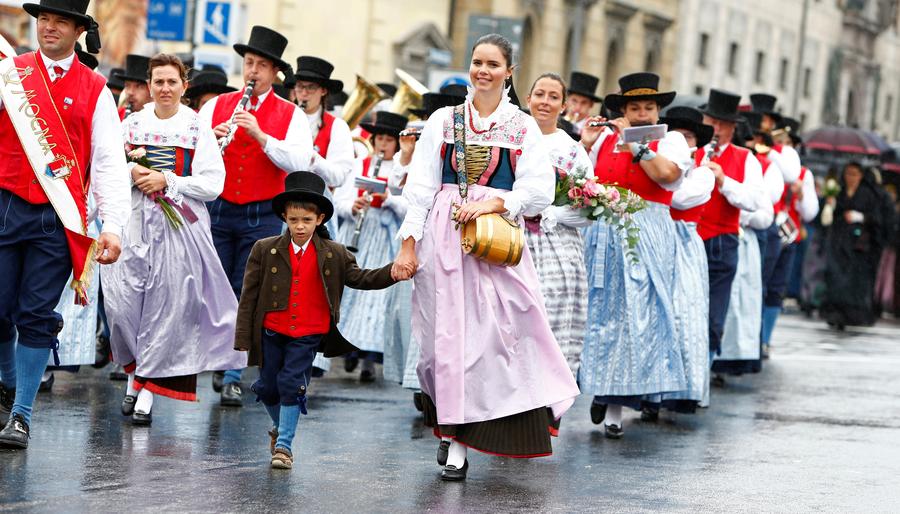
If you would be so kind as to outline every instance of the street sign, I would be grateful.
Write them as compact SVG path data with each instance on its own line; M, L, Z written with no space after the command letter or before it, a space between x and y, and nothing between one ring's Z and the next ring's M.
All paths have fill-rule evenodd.
M441 69L433 69L429 69L428 78L428 86L430 91L438 92L443 87L456 84L469 86L467 70Z
M202 15L202 34L201 43L205 44L220 45L228 45L230 37L230 27L232 7L230 0L218 1L220 0L209 0L205 3Z
M187 39L187 28L189 13L188 0L150 0L148 4L147 19L147 38L151 40L183 41Z

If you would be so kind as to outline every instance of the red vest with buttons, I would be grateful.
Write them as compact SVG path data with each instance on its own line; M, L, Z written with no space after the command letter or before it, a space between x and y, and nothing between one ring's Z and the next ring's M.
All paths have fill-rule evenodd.
M292 338L298 338L311 335L325 334L329 332L331 316L323 281L319 271L317 255L314 245L311 241L300 257L295 253L291 259L292 280L288 306L284 310L266 313L263 322L264 328ZM292 245L289 250L293 251Z
M334 116L324 111L322 118L322 124L314 141L314 148L321 157L325 158L330 144L331 137L331 133L335 118Z
M714 187L711 198L706 204L698 225L698 232L704 241L724 234L739 234L739 227L740 209L731 205L725 197L719 191L719 187ZM713 160L721 166L725 175L738 182L743 183L745 172L744 168L749 150L729 144L727 148ZM702 161L706 148L699 148L696 153L695 159L698 166Z
M615 152L618 139L615 135L608 135L604 140L599 150L595 167L595 175L598 181L603 184L613 184L626 188L639 195L646 200L671 206L673 192L668 191L651 179L641 167L639 163L632 163L633 157L630 151L622 152ZM647 146L656 153L659 141L653 141Z
M98 98L105 87L105 79L82 64L75 57L69 71L55 83L51 83L49 88L53 95L53 101L65 127L80 166L72 170L72 175L66 180L76 180L82 182L86 197L90 178L89 171L91 160L91 126ZM6 190L32 204L47 204L49 200L37 180L4 105L0 113L0 189ZM22 56L17 57L15 62L22 67L34 64L29 53L27 63ZM72 100L89 99L88 101L73 101L67 106L66 97ZM37 56L37 61L43 69L43 57ZM47 76L45 69L35 70ZM76 176L81 172L86 176Z
M242 204L269 200L284 191L284 181L286 173L270 160L264 152L263 147L243 130L238 129L231 144L227 147L223 157L226 170L226 179L221 198L231 203ZM252 113L256 116L261 130L266 134L279 140L284 140L297 106L282 99L271 90L264 102ZM242 95L241 90L217 97L212 120L212 127L229 121Z
M369 177L370 175L370 168L372 160L372 155L363 160L362 176ZM371 202L370 207L375 208L381 208L383 204L384 199L380 197L374 197ZM362 197L366 191L362 189L358 189L358 197ZM385 177L373 177L379 180L383 181L387 183L388 179Z

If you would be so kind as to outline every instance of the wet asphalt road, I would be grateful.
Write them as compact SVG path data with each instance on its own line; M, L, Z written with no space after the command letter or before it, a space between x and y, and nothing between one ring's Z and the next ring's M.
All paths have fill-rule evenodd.
M436 441L422 425L408 391L382 381L366 386L342 371L314 383L309 415L302 418L294 448L295 468L289 472L269 469L267 415L247 394L244 409L221 408L205 374L202 378L199 404L157 399L152 428L133 427L117 413L125 383L106 380L106 373L88 369L77 375L59 374L52 394L40 394L28 451L0 450L0 511L71 512L250 512L508 512L512 511L601 512L675 511L680 512L900 512L900 325L889 323L839 334L800 316L783 317L775 335L776 349L763 374L730 379L726 388L714 390L712 407L693 416L664 414L658 424L640 423L635 412L627 415L624 440L606 440L588 418L589 398L581 397L565 419L552 457L532 460L501 459L471 452L467 483L441 483L434 457Z

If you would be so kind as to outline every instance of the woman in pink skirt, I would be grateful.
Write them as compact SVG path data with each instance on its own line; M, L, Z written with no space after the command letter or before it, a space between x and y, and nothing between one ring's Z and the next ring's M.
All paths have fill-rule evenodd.
M403 242L392 272L400 279L415 274L412 302L412 336L422 344L417 370L425 400L425 421L441 439L437 457L445 480L465 480L467 469L467 448L507 457L537 457L551 454L550 425L571 406L579 392L548 323L538 277L526 247L519 265L507 267L489 264L463 252L457 226L485 214L498 213L521 223L523 215L536 216L552 202L556 179L537 123L510 101L508 94L512 69L512 47L504 37L491 34L476 41L469 73L472 87L463 106L441 108L430 117L418 142L403 195L410 207L398 234ZM465 173L463 181L457 174L457 150L464 151Z

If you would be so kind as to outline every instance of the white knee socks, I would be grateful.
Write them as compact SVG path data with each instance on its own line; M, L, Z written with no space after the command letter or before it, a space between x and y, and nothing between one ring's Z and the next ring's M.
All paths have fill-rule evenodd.
M137 392L134 387L134 373L127 374L127 384L126 395L131 396L136 396Z
M611 425L615 425L621 428L622 426L622 405L608 405L605 419L605 423L607 426Z
M462 468L465 462L467 453L467 447L455 441L450 444L447 462L447 466L454 465L458 470Z
M151 412L153 401L153 394L145 388L139 392L137 396L137 400L135 406L135 412L138 412L142 414L147 414Z

